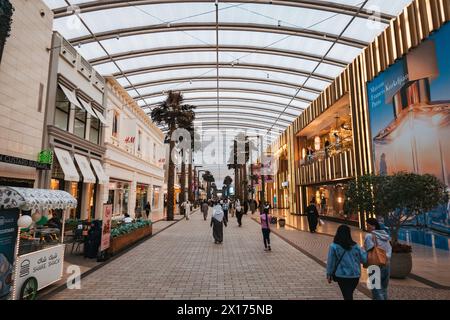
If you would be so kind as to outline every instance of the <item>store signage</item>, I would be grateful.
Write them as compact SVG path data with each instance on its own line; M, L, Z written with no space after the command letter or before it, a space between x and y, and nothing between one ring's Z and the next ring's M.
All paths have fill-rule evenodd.
M100 251L104 251L110 247L111 228L112 214L112 205L110 204L108 205L104 205L103 209L102 228L102 235L101 242Z
M44 150L40 152L38 156L38 161L40 164L44 164L51 165L53 161L53 151L51 150Z
M27 279L31 277L36 277L38 284L38 290L39 290L61 279L62 278L64 258L64 252L65 244L55 246L18 257L16 262L17 264L17 272L15 276L16 295L15 299L19 299L21 288Z
M125 138L125 143L134 143L135 141L135 137L130 136Z
M0 162L2 162L10 164L22 166L33 167L39 170L50 170L51 168L52 167L48 164L40 163L39 162L27 159L20 158L7 155L0 154Z
M1 210L0 215L0 300L7 300L11 291L12 276L15 257L15 248L18 230L17 221L20 214L18 207L13 209L9 209Z

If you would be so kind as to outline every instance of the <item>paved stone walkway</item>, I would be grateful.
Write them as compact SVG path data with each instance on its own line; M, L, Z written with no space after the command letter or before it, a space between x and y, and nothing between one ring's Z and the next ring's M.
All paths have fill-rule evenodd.
M230 218L230 224L224 231L224 244L215 246L209 221L204 222L200 214L194 214L189 221L182 220L167 229L82 279L81 290L65 290L51 297L55 299L211 299L341 299L341 294L336 284L329 285L325 280L323 267L275 235L272 235L272 252L263 252L262 237L259 225L244 215L242 228L238 227L235 219ZM354 296L358 299L368 299L359 291Z

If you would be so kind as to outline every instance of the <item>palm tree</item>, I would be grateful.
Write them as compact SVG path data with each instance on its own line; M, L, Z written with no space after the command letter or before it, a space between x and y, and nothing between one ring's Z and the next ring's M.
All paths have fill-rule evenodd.
M172 153L175 147L175 141L171 140L172 135L176 129L184 126L188 123L192 123L195 116L194 109L196 108L192 105L182 104L184 98L180 92L169 91L168 95L165 101L161 103L162 104L151 111L151 117L153 121L159 125L163 124L168 127L168 136L170 140L169 155L168 189L167 208L167 220L171 221L174 217L174 195L175 165L172 159Z
M211 197L211 189L212 183L216 182L215 181L214 177L211 173L210 171L206 171L202 176L203 180L207 182L207 199L210 199Z

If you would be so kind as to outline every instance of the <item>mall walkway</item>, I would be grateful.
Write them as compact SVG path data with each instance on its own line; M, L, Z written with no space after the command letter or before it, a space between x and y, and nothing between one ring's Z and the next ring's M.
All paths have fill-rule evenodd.
M230 218L230 223L224 232L224 244L215 246L208 221L204 222L200 214L194 214L189 221L182 220L82 279L81 290L65 290L49 298L52 299L270 299L342 299L338 287L334 283L330 285L325 281L325 270L321 265L278 237L272 235L272 252L263 251L261 231L258 223L245 216L242 229L238 227L235 219ZM357 292L355 298L360 299L368 299L362 292Z

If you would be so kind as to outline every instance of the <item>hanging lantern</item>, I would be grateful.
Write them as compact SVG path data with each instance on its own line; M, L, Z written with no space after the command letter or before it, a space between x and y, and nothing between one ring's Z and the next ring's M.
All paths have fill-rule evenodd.
M22 215L18 220L18 226L21 228L29 228L33 222L31 216L26 215Z

